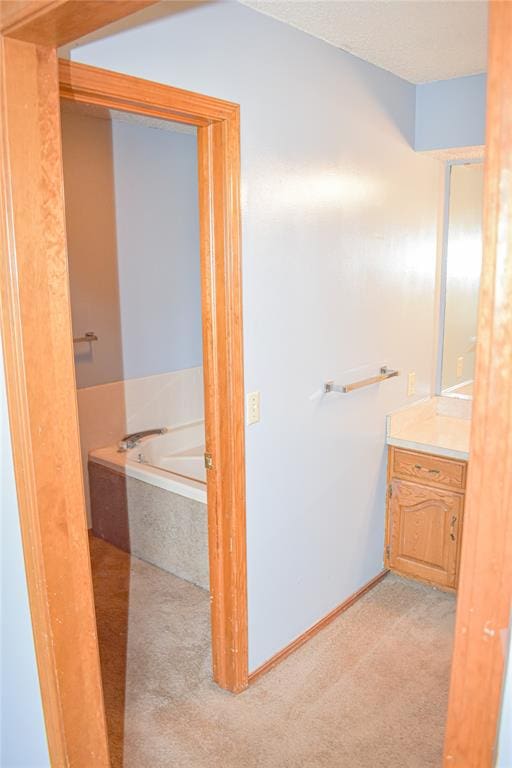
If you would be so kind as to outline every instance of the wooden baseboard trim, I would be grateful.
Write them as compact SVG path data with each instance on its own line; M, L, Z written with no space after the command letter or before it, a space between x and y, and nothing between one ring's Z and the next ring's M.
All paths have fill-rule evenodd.
M249 684L253 683L313 637L315 635L329 624L381 581L382 581L389 572L388 568L381 571L381 572L348 598L284 648L255 670L249 674L248 678Z

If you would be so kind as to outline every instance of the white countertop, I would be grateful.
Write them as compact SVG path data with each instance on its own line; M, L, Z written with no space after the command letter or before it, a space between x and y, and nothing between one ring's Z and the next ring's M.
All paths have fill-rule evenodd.
M386 441L388 445L457 459L468 460L469 448L472 400L451 397L435 396L418 402L389 414L387 418Z

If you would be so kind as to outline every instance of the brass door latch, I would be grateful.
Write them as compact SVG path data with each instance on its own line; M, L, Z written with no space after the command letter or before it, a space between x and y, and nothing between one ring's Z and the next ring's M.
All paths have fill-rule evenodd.
M213 458L211 453L205 453L204 456L204 464L206 469L208 470L212 470L213 468Z

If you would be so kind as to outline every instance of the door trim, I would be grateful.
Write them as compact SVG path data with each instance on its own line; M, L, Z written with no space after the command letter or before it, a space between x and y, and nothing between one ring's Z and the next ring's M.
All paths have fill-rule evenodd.
M491 768L495 763L512 594L512 215L512 46L512 2L489 2L489 53L485 166L484 171L483 267L480 292L474 398L458 599L444 755L444 766L465 768Z
M55 767L96 765L105 768L109 763L82 481L69 306L69 294L62 185L57 62L55 50L4 37L0 41L1 68L0 119L2 163L0 194L2 206L0 264L1 320L7 394L18 505L34 641L51 764Z
M59 60L60 98L197 126L203 346L206 441L206 451L213 456L213 469L207 472L209 553L211 608L213 677L221 687L234 692L242 691L248 683L246 567L244 415L242 303L240 246L240 155L239 105L153 82L65 60Z

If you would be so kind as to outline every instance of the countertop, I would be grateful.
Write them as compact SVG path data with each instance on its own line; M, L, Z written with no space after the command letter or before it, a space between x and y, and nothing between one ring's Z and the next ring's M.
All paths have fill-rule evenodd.
M388 445L457 459L468 460L469 448L472 400L445 396L435 396L420 401L387 415L386 441Z

